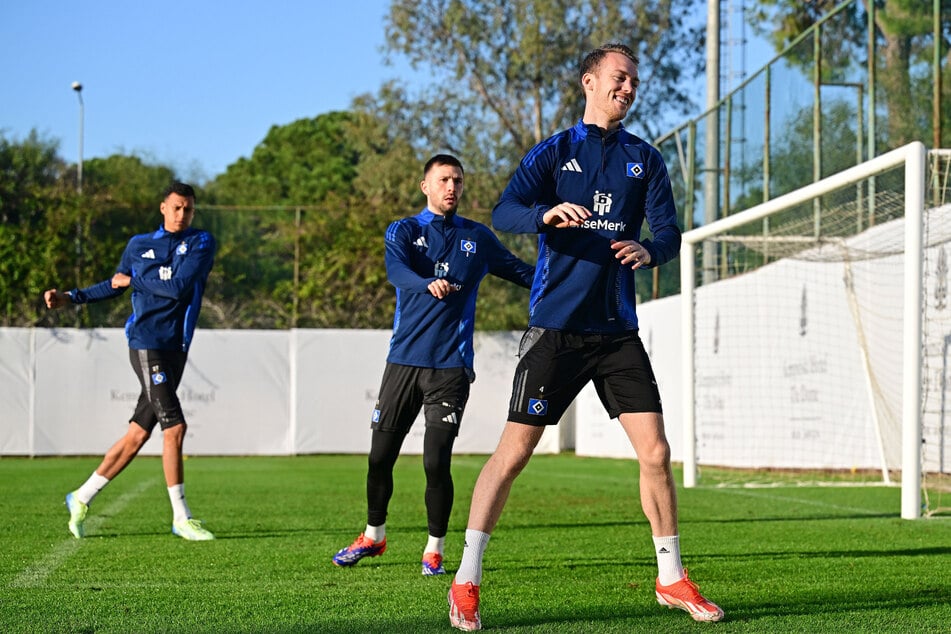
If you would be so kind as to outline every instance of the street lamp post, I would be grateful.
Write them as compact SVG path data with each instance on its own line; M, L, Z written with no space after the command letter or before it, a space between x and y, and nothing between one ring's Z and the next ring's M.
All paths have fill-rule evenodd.
M78 193L82 194L83 170L83 143L84 135L83 131L84 119L84 105L82 97L82 84L75 80L72 84L72 89L77 93L79 104L79 134L78 157L77 184L77 189Z
M78 96L79 106L79 135L77 177L77 193L82 195L83 173L83 144L84 134L83 130L84 120L84 105L82 97L82 85L79 81L74 81L71 86ZM80 279L82 249L82 224L77 216L76 226L75 245L76 253L75 268L76 280ZM80 305L76 303L74 312L75 320L75 326L80 328L81 322Z

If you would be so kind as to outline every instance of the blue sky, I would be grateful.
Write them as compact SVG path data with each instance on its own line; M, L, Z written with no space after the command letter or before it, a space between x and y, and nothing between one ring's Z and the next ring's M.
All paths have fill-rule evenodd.
M384 20L391 0L150 0L0 0L0 130L7 139L21 140L33 129L59 144L60 155L70 162L78 161L79 101L70 84L81 81L84 107L83 159L133 153L148 162L173 166L179 176L199 183L212 179L240 157L250 155L272 126L348 108L354 96L375 91L388 79L397 79L412 86L425 85L425 74L412 71L404 59L389 67L383 62Z
M332 111L347 109L354 95L375 91L387 78L413 82L414 74L407 65L385 66L380 48L384 40L383 24L390 0L233 0L157 1L140 0L6 0L0 3L0 128L7 139L23 139L34 127L43 137L59 141L60 155L72 163L78 159L80 102L71 82L81 81L84 106L84 159L121 153L172 166L181 176L201 182L213 178L241 156L249 156L271 127Z

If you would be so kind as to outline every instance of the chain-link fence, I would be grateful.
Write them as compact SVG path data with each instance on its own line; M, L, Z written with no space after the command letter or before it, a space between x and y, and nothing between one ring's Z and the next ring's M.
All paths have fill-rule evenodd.
M951 106L944 76L948 69L942 36L951 26L951 10L938 1L921 0L917 15L897 16L862 0L845 0L709 110L654 141L668 164L679 207L684 211L684 229L706 224L794 190L915 140L937 148L949 145L951 135L943 123ZM715 253L705 253L704 271L709 280L717 278ZM677 289L675 282L661 280L660 289ZM676 269L661 271L662 278L676 278Z

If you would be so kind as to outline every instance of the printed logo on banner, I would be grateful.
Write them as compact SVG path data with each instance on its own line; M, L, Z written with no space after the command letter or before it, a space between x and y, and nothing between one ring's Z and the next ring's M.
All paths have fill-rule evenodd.
M948 284L948 265L946 252L943 246L939 248L936 269L936 284L934 292L935 302L935 306L938 311L943 310L947 307Z
M717 355L719 352L720 336L720 314L718 308L715 317L714 329L713 350L714 355Z
M801 298L800 327L799 332L800 336L805 336L808 334L807 301L807 290L805 286L803 287Z

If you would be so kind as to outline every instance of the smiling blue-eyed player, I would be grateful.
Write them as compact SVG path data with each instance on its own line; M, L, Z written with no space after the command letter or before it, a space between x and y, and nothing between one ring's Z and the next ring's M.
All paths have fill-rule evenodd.
M677 256L681 240L669 177L660 153L621 124L633 103L639 83L637 56L625 45L609 44L590 52L581 63L580 81L585 97L585 111L578 124L543 141L526 154L493 211L493 227L501 231L539 234L536 272L531 293L529 327L521 342L508 419L496 450L483 467L473 492L462 560L449 593L450 621L456 629L481 630L479 604L483 554L517 476L528 462L547 425L555 425L586 383L593 382L608 415L619 420L639 460L641 505L651 527L658 566L655 596L661 605L683 609L697 621L719 621L724 611L701 595L681 564L676 498L659 392L648 356L639 337L635 301L635 270L662 265ZM652 238L642 239L639 232L646 219Z

